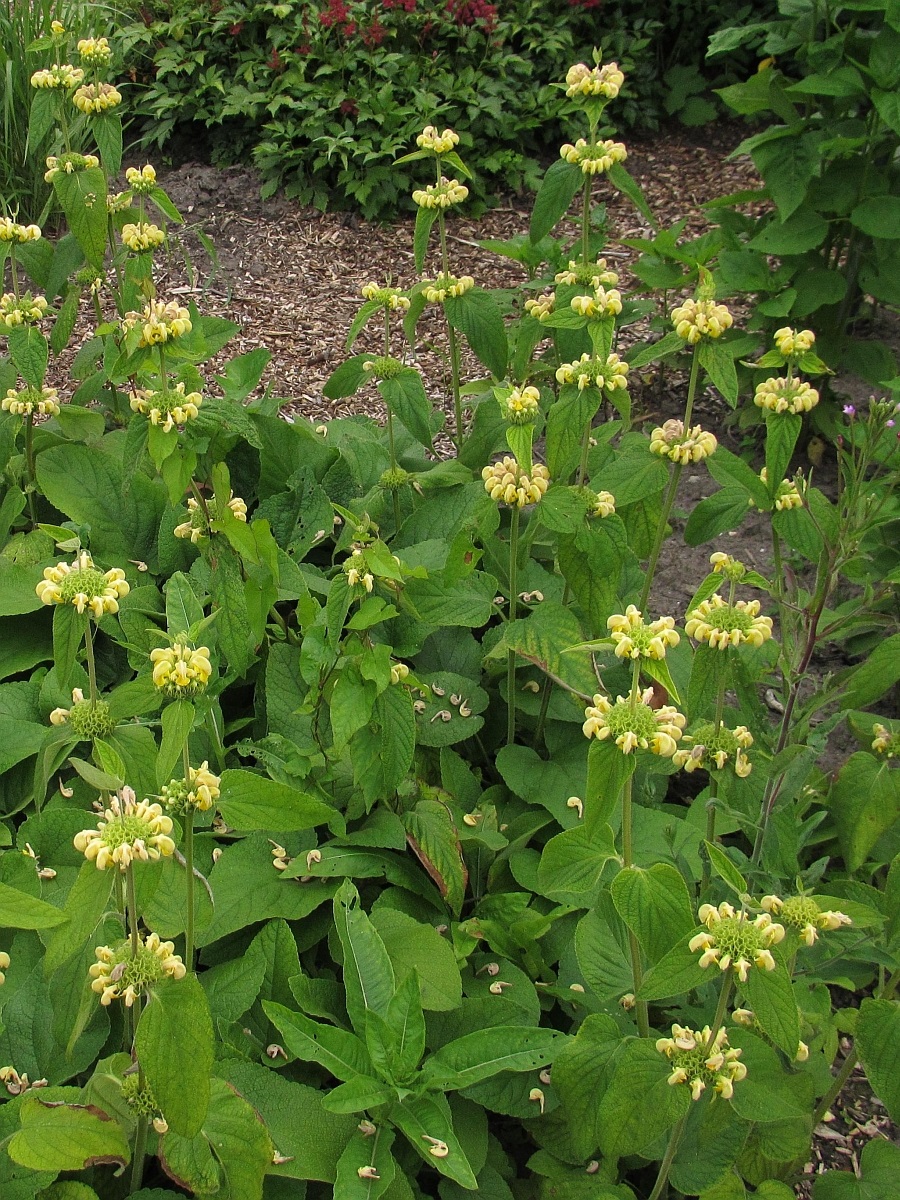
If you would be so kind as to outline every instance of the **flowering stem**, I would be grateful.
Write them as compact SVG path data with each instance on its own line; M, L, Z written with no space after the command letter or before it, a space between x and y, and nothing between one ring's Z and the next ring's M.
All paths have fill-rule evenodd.
M388 438L390 465L392 473L396 471L397 465L393 424L393 417L391 407L387 403L386 408L386 423ZM384 353L386 358L390 357L390 317L389 310L385 307L384 318L385 330ZM395 526L395 530L399 529L401 521L399 498L397 487L392 487L392 497Z
M712 1027L706 1046L706 1052L711 1053L717 1035L724 1023L728 1004L730 1000L733 988L733 970L729 969L724 978Z
M509 620L512 624L516 619L517 599L517 563L520 519L520 508L514 504L511 511L509 563L509 586L510 590L509 611ZM512 745L515 738L515 711L516 703L515 690L516 656L515 651L509 649L507 659L507 701L508 705L507 744Z
M579 487L583 486L587 469L587 460L589 455L592 423L590 418L586 424L582 440L581 455L576 477L576 485Z
M655 1183L648 1200L659 1200L666 1188L673 1161L685 1129L688 1115L687 1113L679 1120L672 1129L667 1147Z
M668 521L674 501L683 467L682 463L675 463L671 472L669 483L665 496L646 572L644 585L638 605L638 609L644 610L648 600ZM699 375L699 355L695 344L693 351L683 425L685 434L688 432Z
M590 215L591 193L592 176L588 174L585 179L583 194L582 213L581 221L582 229L582 265L587 265L590 258L589 250L590 230Z
M35 460L33 442L33 412L29 412L26 418L25 436L26 464L28 479L28 485L26 489L29 511L29 515L33 529L37 528L37 523L34 502L34 493L36 485L35 474Z
M450 355L451 383L454 407L455 431L455 441L457 452L461 448L463 437L463 417L460 386L460 357L456 331L448 319L448 340ZM450 273L445 220L443 211L438 210L438 227L441 253L442 273L446 278ZM440 159L437 161L437 181L440 186L441 176Z
M185 815L184 841L186 874L186 917L185 940L185 965L189 971L193 971L194 961L194 845L193 832L194 808L190 804ZM185 783L190 791L190 763L189 742L185 741L183 749L183 760Z
M136 896L133 865L129 864L126 868L125 874L126 892L126 902L128 913L128 922L130 934L132 958L136 958L139 952L140 944L138 925Z
M832 1084L822 1098L813 1115L813 1126L814 1130L823 1119L849 1079L858 1062L858 1055L855 1048L849 1051L840 1070L834 1078Z
M632 814L632 776L629 774L623 785L622 798L622 819L623 865L626 869L633 866ZM634 991L636 998L641 986L643 974L640 948L635 934L629 929L628 936ZM642 1037L648 1037L650 1032L648 1006L646 1001L636 999L635 1010L639 1034Z
M90 618L89 616L85 634L85 649L88 672L89 682L90 699L92 704L96 704L99 697L96 675L95 659L93 645L93 639Z
M132 1167L129 1196L141 1190L148 1137L149 1118L145 1116L140 1116L137 1121L133 1154L132 1159Z
M712 844L716 839L716 823L718 788L718 778L712 775L709 780L708 797L706 804L706 840ZM711 881L711 864L708 857L703 860L701 883L701 895L705 892Z

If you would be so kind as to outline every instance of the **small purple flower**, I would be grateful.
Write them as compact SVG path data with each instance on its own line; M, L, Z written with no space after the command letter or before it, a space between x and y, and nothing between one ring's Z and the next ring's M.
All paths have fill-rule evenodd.
M896 423L893 419L889 419L886 423L887 428L894 428Z
M848 404L843 406L843 412L845 416L851 417L855 416L856 412L856 408L852 404Z

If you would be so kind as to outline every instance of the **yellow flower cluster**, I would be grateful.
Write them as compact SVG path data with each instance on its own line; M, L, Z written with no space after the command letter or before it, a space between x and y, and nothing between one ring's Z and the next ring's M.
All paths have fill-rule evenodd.
M87 66L92 66L96 67L108 65L111 58L111 51L108 41L105 37L99 38L90 38L78 40L77 50L82 62Z
M368 301L376 301L388 310L405 312L410 308L410 302L400 289L389 287L381 287L373 282L364 285L361 290L362 297Z
M65 562L43 569L43 580L36 585L36 593L44 604L72 604L80 614L88 610L96 622L107 613L116 613L119 608L118 601L129 594L130 587L121 568L113 568L103 573L95 566L89 552L82 550L71 565Z
M573 65L568 71L566 77L566 94L568 98L598 98L613 99L617 97L624 80L624 75L615 62L589 68L584 62Z
M818 938L818 930L833 931L852 924L851 918L842 912L834 910L822 910L814 898L807 896L790 897L785 900L775 895L768 895L763 897L760 903L765 912L776 914L783 925L796 931L802 941L808 946L812 946Z
M198 768L190 767L188 779L173 780L161 788L159 799L168 813L184 814L190 810L205 812L211 809L220 796L221 779L210 771L208 761L204 761Z
M0 404L0 410L14 414L27 417L36 412L42 415L56 416L59 412L58 389L48 386L44 386L40 388L28 387L18 393L13 389L9 389Z
M577 140L575 144L564 144L560 149L560 158L569 163L579 166L585 175L592 175L608 171L614 165L625 161L627 157L627 149L623 143L610 140L589 143L584 138Z
M789 327L784 327L775 331L774 340L779 353L786 358L800 357L804 353L809 351L815 343L816 338L814 332L808 330L796 331Z
M803 499L799 486L794 480L784 479L779 485L774 500L774 506L777 511L789 510L803 506ZM764 466L760 472L760 478L763 483L768 483L767 470Z
M605 518L615 513L615 497L608 491L602 490L592 494L592 506L590 511L590 515L596 517Z
M122 96L114 86L108 83L94 83L84 85L78 88L72 98L74 105L81 111L87 114L104 112L119 105L122 100Z
M348 559L344 563L342 568L347 577L348 587L354 587L360 585L369 593L373 592L374 582L374 576L367 568L365 558L361 550L355 549Z
M620 658L634 659L645 658L660 660L666 657L667 648L678 646L681 637L676 630L674 617L663 617L645 624L641 611L634 605L629 603L624 614L614 614L608 618L607 623L611 638L615 644L615 655Z
M594 695L593 705L586 708L583 732L586 737L601 740L612 738L623 754L630 754L636 749L648 750L662 757L671 758L675 752L685 724L685 717L672 706L663 706L655 710L650 705L653 695L652 686L638 696L625 697L619 696L614 703L600 694Z
M409 667L404 663L400 662L391 665L390 670L390 680L392 685L397 685L404 681L409 675Z
M701 642L707 642L713 648L722 650L748 643L757 649L772 636L772 619L766 615L760 616L760 602L755 600L747 601L737 600L730 604L718 593L714 593L709 599L705 600L687 614L685 629L687 635Z
M819 393L806 382L799 379L788 380L783 377L774 377L765 380L757 386L754 397L754 405L778 413L787 412L794 415L809 411L819 403Z
M556 274L555 279L556 284L587 285L596 290L602 287L616 287L619 281L618 273L607 268L606 260L602 258L595 262L583 264L576 260L569 260L567 269Z
M733 318L726 307L709 299L687 299L679 306L673 310L671 316L676 333L684 340L693 346L704 337L717 338L733 325Z
M66 34L66 30L63 24L58 20L53 20L50 27L52 35L57 38L64 36Z
M3 951L0 951L0 987L5 981L5 971L9 969L11 962L9 954Z
M14 242L20 244L40 239L42 235L41 228L35 224L24 226L14 221L10 217L2 216L0 220L0 242Z
M96 737L107 737L114 730L116 723L111 715L109 706L105 701L85 699L82 688L73 688L72 693L72 705L71 709L57 708L50 713L49 719L51 724L55 726L69 724L74 734L81 740L91 740Z
M459 136L450 129L446 129L439 133L436 127L430 125L425 127L421 134L416 137L416 144L422 149L427 150L439 155L449 152L459 143Z
M154 249L162 244L165 239L165 233L156 224L143 222L137 224L129 223L124 225L121 232L122 240L126 247L135 253L139 253Z
M627 378L629 370L629 364L618 357L617 353L611 353L603 364L591 355L584 353L578 361L561 365L556 372L556 381L561 384L577 384L579 391L591 386L610 391L621 390L627 388Z
M521 508L539 502L549 486L550 479L548 469L540 463L534 463L530 474L525 472L514 457L506 456L501 460L482 469L482 477L486 489L492 500Z
M873 728L874 738L871 745L872 750L878 754L882 754L888 759L900 757L900 732L893 732L881 723L874 723Z
M9 293L4 293L0 298L0 327L11 329L38 322L46 316L49 307L46 298L40 295L34 297L30 291L19 296Z
M188 310L173 301L167 303L157 300L151 300L141 313L128 312L122 322L122 330L126 334L139 325L143 334L138 344L142 347L156 345L189 333L193 327Z
M157 179L155 170L152 165L146 164L141 168L129 167L125 173L126 181L131 191L138 194L151 192L156 186Z
M96 961L89 969L92 990L100 995L100 1005L109 1006L114 999L123 999L127 1008L131 1007L146 988L166 978L177 980L184 978L186 969L181 957L174 953L174 942L160 940L157 934L151 932L140 944L136 955L132 953L131 942L125 942L114 949L106 946L95 948Z
M747 569L744 564L732 556L720 551L710 555L710 563L714 573L719 574L732 581L740 581L746 573Z
M674 764L689 773L699 769L723 769L728 761L733 761L735 776L745 778L752 772L752 764L744 751L753 745L754 739L746 726L738 726L732 729L708 721L698 726L693 735L685 735L684 741L692 745L680 748L673 757Z
M474 278L470 276L455 277L449 274L440 274L432 281L427 282L423 293L428 303L440 303L449 297L458 297L463 295L474 287L475 283Z
M737 911L726 901L716 907L710 904L702 904L698 911L699 920L708 928L691 938L688 949L692 952L702 951L699 966L703 969L715 963L723 973L732 968L741 982L746 982L751 966L770 971L775 969L776 963L770 948L785 939L785 928L781 925L773 922L769 912L764 912L753 918L745 910Z
M697 1031L673 1023L671 1038L661 1038L656 1041L656 1049L672 1061L673 1070L667 1081L672 1087L686 1082L690 1087L692 1100L697 1101L709 1085L725 1100L733 1096L733 1085L746 1077L748 1068L739 1061L741 1049L728 1046L726 1030L720 1028L713 1039L711 1026Z
M131 207L132 201L131 192L126 191L117 193L108 193L106 202L107 206L107 213L111 215L125 210Z
M62 88L71 89L79 86L84 81L84 71L69 64L55 64L49 68L36 71L31 77L31 85L38 89L53 89Z
M595 290L593 296L576 296L571 299L570 306L579 315L589 318L600 318L619 315L622 310L621 293L616 289L607 290L601 286Z
M417 189L412 194L413 201L420 207L443 210L462 202L467 198L469 191L467 187L455 179L449 179L442 177L439 184L427 185L425 189Z
M199 408L203 401L202 395L197 392L186 393L184 382L180 382L165 391L155 391L141 390L133 393L130 398L130 406L133 411L147 416L152 425L161 425L164 432L169 432L177 425L183 425L199 416Z
M162 813L161 805L137 800L133 789L126 787L113 799L97 823L97 828L80 831L73 840L74 847L101 871L112 865L124 871L134 862L149 862L159 860L161 856L170 857L174 852L175 844L170 836L173 826L172 819Z
M506 419L513 424L528 424L534 422L539 409L540 393L537 387L527 386L523 388L513 388L501 403L501 408Z
M650 447L651 452L681 465L700 462L713 454L717 447L717 440L711 432L704 431L700 425L695 425L686 431L683 422L679 419L668 419L662 426L654 428L651 436Z
M72 152L58 156L48 156L46 160L47 170L44 175L45 182L50 183L61 173L72 174L99 167L99 159L93 154L84 155ZM87 203L87 195L84 202Z
M206 503L206 512L195 497L190 497L187 502L188 510L188 520L176 526L173 531L175 537L189 539L195 544L209 535L207 516L208 512L210 520L215 520L218 512L215 498L210 498ZM244 500L231 493L227 506L238 521L247 522L247 506Z
M536 320L541 320L550 315L554 310L556 297L554 293L548 293L536 298L532 298L525 301L524 308L526 312Z
M175 642L171 646L157 648L151 651L150 660L153 665L152 680L157 689L165 691L171 696L182 698L203 691L209 682L212 672L208 648L204 646L193 648L182 642Z

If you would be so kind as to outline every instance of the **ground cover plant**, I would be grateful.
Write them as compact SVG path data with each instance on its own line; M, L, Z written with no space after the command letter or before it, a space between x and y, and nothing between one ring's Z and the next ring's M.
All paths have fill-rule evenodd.
M608 117L623 81L616 63L575 64L561 86L579 118L540 187L528 232L497 248L530 268L521 290L492 291L453 271L447 214L468 198L468 172L454 131L426 126L403 163L418 173L414 251L422 280L406 292L378 279L367 285L328 395L377 389L388 420L281 421L277 396L255 395L267 355L252 349L207 379L203 367L236 333L233 324L155 293L153 259L180 218L149 165L129 168L118 192L117 99L104 40L71 41L62 25L48 32L56 63L35 80L61 118L47 173L70 230L53 243L19 213L0 222L0 253L9 284L0 301L4 544L0 559L3 850L0 854L1 1183L3 1197L230 1196L488 1196L787 1200L813 1134L858 1062L892 1115L897 1116L898 743L888 695L898 680L895 397L844 411L823 394L828 371L811 330L780 326L772 338L740 331L700 245L676 247L684 279L655 339L620 355L618 334L656 305L621 293L594 209L601 187L615 186L644 206ZM698 546L755 512L768 514L774 568L768 576L716 551L685 613L652 613L653 582L685 470L708 470L720 488L691 512L684 538ZM683 417L646 430L630 407L628 375L663 362L687 373ZM453 419L434 405L405 349L428 305L443 312ZM736 457L694 419L700 390L763 417L759 462ZM816 1179L814 1197L890 1196L899 1152L881 1139L864 1151L860 1177L834 1170ZM830 495L792 465L804 418L830 407L841 481ZM67 396L47 383L48 363L65 349L81 299L96 313L95 333L74 354ZM816 764L840 724L854 730L859 750L828 775ZM83 155L66 141L69 106L92 115L95 146ZM840 673L815 674L818 650L851 646ZM383 353L351 353L367 322L383 330ZM553 235L574 200L582 212L575 244ZM479 379L463 374L465 346L484 367Z
M145 148L178 155L184 141L193 149L201 138L215 163L253 162L263 177L266 196L282 187L288 196L318 207L346 207L389 220L408 205L415 177L395 162L424 124L436 120L459 127L474 178L471 202L482 204L498 191L534 189L540 177L540 161L554 155L567 111L553 85L574 59L587 54L599 38L608 56L618 56L630 79L620 103L620 123L654 129L665 113L697 125L716 115L715 97L701 96L714 76L720 85L742 78L751 59L742 49L706 68L702 58L709 32L746 15L746 7L732 2L714 9L686 0L650 12L629 1L600 5L599 0L503 0L324 0L316 4L153 0L135 7L119 38L132 82L130 98Z

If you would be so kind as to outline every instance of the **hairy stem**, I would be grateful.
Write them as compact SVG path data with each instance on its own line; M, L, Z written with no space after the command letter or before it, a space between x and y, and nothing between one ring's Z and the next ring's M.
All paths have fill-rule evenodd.
M96 669L91 622L89 616L84 638L86 659L88 671L90 699L92 704L96 704L99 697L96 674Z
M633 865L632 794L632 777L630 774L623 785L622 796L622 829L623 865L626 870ZM640 947L634 933L629 928L628 935L634 993L636 998L642 984L643 972ZM642 1037L648 1037L650 1033L648 1003L644 1001L636 999L635 1010L639 1034Z
M509 559L509 586L510 590L509 609L509 619L511 623L516 620L517 602L517 565L520 519L520 508L514 504L511 511ZM512 745L515 739L515 720L516 700L515 691L516 657L515 651L509 649L507 657L507 699L508 703L507 744Z
M194 809L191 804L185 813L184 842L186 873L186 915L185 938L185 965L188 971L192 971L194 966L194 922L195 918L194 905ZM185 782L189 790L191 773L189 743L186 739L183 749L183 765Z

